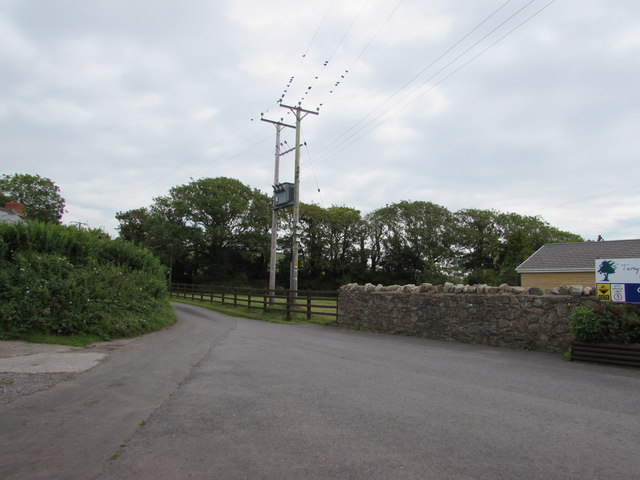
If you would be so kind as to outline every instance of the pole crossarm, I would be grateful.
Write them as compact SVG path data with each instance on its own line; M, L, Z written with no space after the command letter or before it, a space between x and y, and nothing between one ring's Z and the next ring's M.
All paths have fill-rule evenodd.
M301 112L305 113L305 115L301 117L301 119L308 114L318 115L319 113L318 111L306 110L299 106L292 106L284 104L280 104L280 107L286 108L290 110L295 110L299 116Z
M295 125L292 125L279 121L272 120L264 118L261 118L261 122L262 121L270 123L277 125L295 129L296 128Z
M293 147L280 153L280 156L283 156L293 151L295 151L296 147Z

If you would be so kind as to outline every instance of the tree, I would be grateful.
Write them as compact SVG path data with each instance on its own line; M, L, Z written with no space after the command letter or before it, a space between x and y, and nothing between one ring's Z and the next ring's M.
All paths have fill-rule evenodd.
M61 197L59 189L50 179L42 177L38 175L20 174L17 173L13 175L3 175L0 179L0 191L5 200L13 200L22 204L24 208L24 214L28 219L35 220L47 223L61 223L62 216L64 212L65 200Z
M315 205L301 204L300 213L300 223L302 227L300 234L300 241L302 253L301 269L301 282L306 286L312 288L334 288L342 284L360 280L362 276L361 242L363 222L359 210L343 206L333 206L326 208Z
M169 281L185 281L190 279L194 269L189 252L187 237L188 231L181 218L173 217L171 207L158 199L151 208L139 208L124 212L119 212L115 215L119 222L118 230L120 237L137 245L146 247L151 251L168 267ZM173 274L177 267L178 275Z
M155 198L152 207L118 213L120 235L135 242L140 241L158 255L173 272L176 280L207 282L230 281L244 282L266 276L269 247L269 231L271 212L271 199L264 194L243 184L237 180L223 177L202 179L171 188L168 195Z
M333 206L326 210L327 216L328 238L329 242L328 247L331 276L337 286L360 280L363 265L361 252L363 247L362 240L363 223L360 211L346 206Z
M582 241L581 237L552 227L540 218L480 209L463 209L454 214L444 207L426 201L401 201L371 212L363 218L358 210L344 206L321 207L304 203L300 205L300 285L304 288L333 288L349 282L386 284L457 281L498 285L502 283L517 284L520 280L515 268L545 243ZM172 188L168 195L156 198L150 207L118 213L120 236L151 249L168 266L176 281L252 283L266 280L268 259L271 200L264 194L233 179L221 177L202 179ZM290 210L284 209L280 211L279 253L278 262L280 266L279 285L288 285L291 259L292 217Z
M137 245L145 245L145 242L148 238L150 228L151 214L147 208L140 208L122 212L116 212L116 218L119 222L118 230L120 237Z
M454 214L456 221L456 243L458 260L461 271L466 272L466 283L475 284L487 283L492 284L497 282L496 262L500 252L502 231L499 222L499 213L492 210L465 209L459 211Z
M545 244L554 243L583 242L583 238L578 235L555 228L550 225L539 217L529 216L524 216L514 213L504 213L499 215L498 220L502 231L501 246L497 261L496 269L500 274L500 283L506 283L516 286L519 282L519 276L514 269Z
M383 274L382 283L396 282L401 283L417 283L427 281L437 283L449 279L454 270L453 266L454 254L452 249L453 239L453 215L446 208L430 202L418 201L412 202L402 201L377 210L367 217L370 223L370 250L373 255L379 256L379 268Z

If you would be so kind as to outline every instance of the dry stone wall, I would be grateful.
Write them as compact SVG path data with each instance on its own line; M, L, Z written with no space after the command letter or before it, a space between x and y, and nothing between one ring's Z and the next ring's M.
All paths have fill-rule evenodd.
M573 339L568 327L568 319L573 306L595 302L594 290L590 287L569 286L543 291L537 288L512 287L505 285L494 287L483 285L455 285L449 283L437 286L429 284L400 286L364 285L349 284L340 289L338 299L338 324L348 327L386 333L411 335L443 340L521 348L545 351L560 351L569 347Z

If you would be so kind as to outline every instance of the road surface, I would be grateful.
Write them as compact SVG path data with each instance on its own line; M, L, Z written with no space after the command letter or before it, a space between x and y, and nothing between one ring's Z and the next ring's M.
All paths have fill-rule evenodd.
M640 371L566 361L559 355L351 331L313 325L284 325L232 318L187 305L176 305L180 320L174 327L124 343L92 368L50 388L0 406L0 478L7 479L323 479L596 479L640 479Z

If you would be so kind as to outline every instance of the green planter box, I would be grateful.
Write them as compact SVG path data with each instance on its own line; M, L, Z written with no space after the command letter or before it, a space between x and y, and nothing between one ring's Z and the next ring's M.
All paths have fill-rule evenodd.
M573 360L625 366L640 368L640 344L623 345L607 343L598 343L572 342L571 359Z

